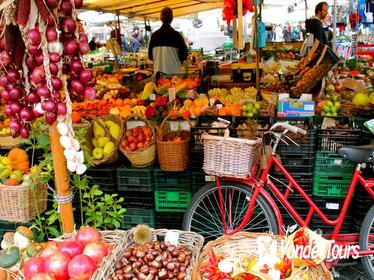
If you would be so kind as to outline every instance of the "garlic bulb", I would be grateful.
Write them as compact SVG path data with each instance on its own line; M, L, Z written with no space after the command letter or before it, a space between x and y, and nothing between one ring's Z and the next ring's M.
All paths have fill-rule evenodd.
M71 137L65 136L61 136L60 139L60 143L64 149L71 149L72 147L72 142L70 138Z
M65 149L67 150L64 150L64 155L67 161L73 161L73 163L76 159L77 153L73 150L69 149Z
M84 164L79 164L76 169L76 173L79 175L82 175L87 169L86 165Z
M70 172L75 172L77 168L77 165L75 161L67 161L67 167Z
M68 134L69 129L67 125L63 122L61 122L57 124L57 129L61 136L67 136Z

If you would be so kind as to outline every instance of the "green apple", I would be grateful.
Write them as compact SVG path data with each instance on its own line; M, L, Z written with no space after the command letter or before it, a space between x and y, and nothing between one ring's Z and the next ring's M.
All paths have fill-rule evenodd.
M18 170L15 170L10 173L10 177L11 179L15 179L19 182L23 181L22 180L23 175L22 171Z
M341 106L341 103L338 101L337 102L336 101L334 105L338 110Z
M95 148L92 152L92 155L94 159L99 160L103 158L103 149L99 147Z
M326 87L326 92L334 92L335 90L335 89L334 85L330 84Z
M258 111L260 108L260 103L255 102L257 103L255 103L255 107Z
M331 115L334 117L338 116L337 115L337 112L333 112Z
M333 114L337 112L337 110L335 106L333 106L330 108L330 112Z
M332 105L334 104L330 101L328 101L326 105L330 107L334 106Z
M330 112L330 107L328 105L324 105L322 108L322 110L326 112Z
M110 139L108 137L104 136L102 137L100 137L97 139L98 147L104 148L102 147L106 146L104 145L110 141Z
M114 143L110 141L111 142L107 142L104 147L103 149L103 153L105 157L110 155L113 151L115 149L115 145Z

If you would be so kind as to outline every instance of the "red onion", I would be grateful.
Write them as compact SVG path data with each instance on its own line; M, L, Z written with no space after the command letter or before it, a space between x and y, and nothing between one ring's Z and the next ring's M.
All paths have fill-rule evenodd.
M58 102L57 105L57 109L56 111L57 115L66 115L67 111L67 109L66 104L62 102Z
M70 17L66 17L63 21L63 30L68 33L74 33L77 27L75 21Z
M44 61L44 57L41 51L39 54L35 55L35 61L37 65L38 66L42 65Z
M35 61L33 57L32 56L28 56L25 61L26 64L29 69L33 69L37 66Z
M68 0L64 0L60 5L60 10L65 14L63 15L70 16L72 12L72 5L70 1Z
M56 0L46 0L45 3L47 4L48 8L53 9L58 7L58 1Z
M39 45L35 45L29 44L27 47L28 53L31 55L36 55L40 53L41 51L38 46Z
M17 101L21 98L22 94L22 90L19 88L13 88L13 89L9 91L9 99L13 101Z
M53 99L57 102L61 100L61 95L59 91L54 91L53 94Z
M76 9L81 9L83 5L83 0L74 0L74 4Z
M7 90L3 89L1 92L1 96L4 100L8 100L10 97L9 96L9 92Z
M46 30L46 37L48 42L52 42L57 40L58 36L58 34L55 27L48 27Z
M25 139L27 139L29 136L29 129L26 127L22 127L20 131L20 136Z
M55 112L56 108L56 103L51 99L46 99L48 100L43 100L41 104L42 109L46 112Z
M55 27L56 23L56 19L55 15L54 15L50 13L49 14L47 20L47 26L50 27Z
M5 39L4 38L0 40L0 49L2 52L5 48Z
M52 85L53 89L57 91L61 89L62 87L62 83L60 79L56 77L52 77Z
M84 33L79 33L79 42L82 43L88 43L88 38L86 34Z
M96 85L96 79L93 75L93 78L85 85L88 86L92 86L92 87Z
M49 54L50 61L53 63L56 63L60 61L61 60L61 56L57 53L53 53L55 52Z
M74 35L75 34L71 33L62 32L60 38L62 42L64 42L74 39Z
M70 75L70 79L73 80L79 80L79 73L71 72Z
M80 43L79 46L79 51L81 55L83 55L87 53L88 53L89 49L89 47L87 43Z
M33 120L32 110L31 110L28 108L23 108L20 113L20 118L24 121L29 121Z
M45 79L45 75L44 68L43 66L39 66L35 68L34 69L31 74L30 79L33 84L38 84L44 80Z
M96 92L94 88L95 87L86 87L84 93L84 97L87 99L93 100L95 98Z
M83 65L81 61L77 59L72 61L70 67L71 67L71 71L76 73L80 73L83 69Z
M16 102L13 102L11 103L10 104L11 113L14 115L15 114L21 113L20 112L22 108L20 104L21 103Z
M51 63L50 66L50 73L53 75L57 75L59 71L59 70L58 66L54 63Z
M40 98L39 95L34 92L30 92L25 98L26 103L31 104L37 103L40 102Z
M34 28L35 29L30 29L27 35L27 36L29 43L29 44L38 46L41 42L41 35L38 29Z
M49 88L45 85L42 86L37 89L37 94L41 97L45 98L49 98L51 95L51 90L50 92Z
M32 110L33 112L33 114L35 118L38 118L42 116L42 114L37 110L36 109L34 106Z
M7 105L4 112L5 116L10 117L11 115L11 110L10 105Z
M86 68L87 69L84 69L80 72L80 76L79 77L80 81L84 84L86 84L91 81L94 76L93 75L91 70Z
M56 121L57 117L57 115L55 113L51 112L46 112L45 115L46 122L51 125Z
M20 75L18 71L14 70L9 70L6 77L10 84L11 83L15 83L20 79Z
M10 122L10 125L9 126L12 131L16 133L19 132L19 131L21 127L20 121L16 119L12 119Z
M0 76L0 86L4 87L8 85L9 82L6 76L5 75L1 75L3 76Z
M76 55L78 52L79 48L79 44L73 39L69 40L64 43L64 53L67 55Z
M0 58L0 59L3 65L6 66L11 65L9 64L13 63L12 57L5 51L3 51L2 53L1 51Z
M74 93L79 94L83 94L85 90L85 88L83 84L78 80L72 80L71 84L71 88Z

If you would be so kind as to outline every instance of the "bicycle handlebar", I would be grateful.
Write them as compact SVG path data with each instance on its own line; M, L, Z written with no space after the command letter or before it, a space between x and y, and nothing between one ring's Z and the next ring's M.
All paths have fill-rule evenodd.
M269 129L272 130L273 130L279 127L281 127L290 131L294 133L300 134L302 135L306 135L307 133L307 131L298 127L291 125L287 122L277 122Z

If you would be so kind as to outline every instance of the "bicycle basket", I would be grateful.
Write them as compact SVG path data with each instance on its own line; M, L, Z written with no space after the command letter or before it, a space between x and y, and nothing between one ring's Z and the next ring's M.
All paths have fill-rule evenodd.
M205 133L202 138L204 145L204 163L203 168L206 173L210 175L222 176L240 178L244 178L249 177L251 166L256 160L260 158L259 153L260 153L261 139L257 138L254 140L242 139L229 137L213 136Z

